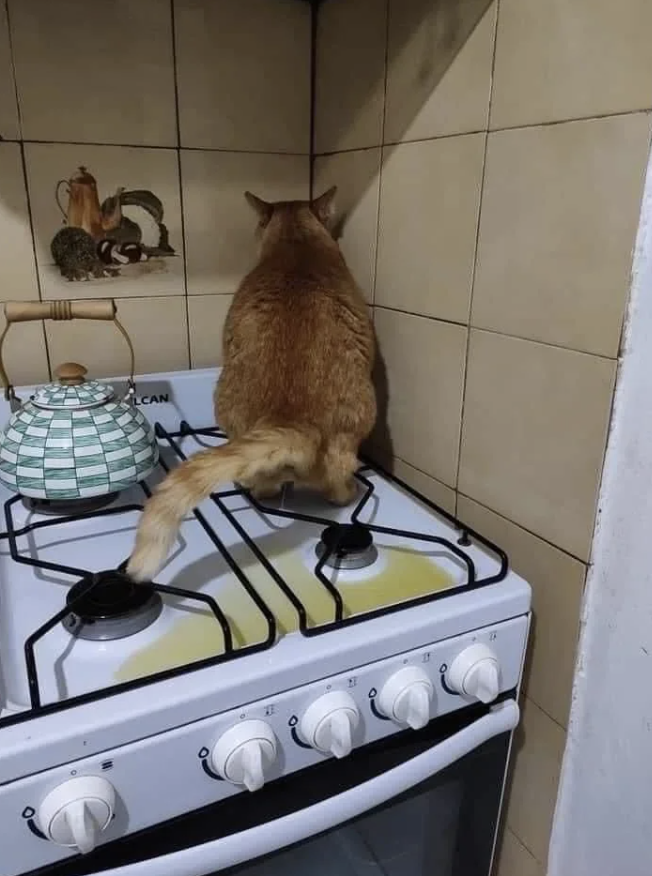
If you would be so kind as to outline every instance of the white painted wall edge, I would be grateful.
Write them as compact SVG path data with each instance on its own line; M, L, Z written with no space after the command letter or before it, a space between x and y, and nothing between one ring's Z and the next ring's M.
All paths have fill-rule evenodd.
M606 455L592 557L582 611L582 626L567 741L550 847L548 876L649 876L652 872L652 158L648 166L633 263L631 292L609 441Z

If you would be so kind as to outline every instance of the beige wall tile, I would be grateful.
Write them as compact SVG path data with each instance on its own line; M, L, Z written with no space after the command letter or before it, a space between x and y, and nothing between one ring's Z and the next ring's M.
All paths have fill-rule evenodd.
M379 219L379 232L375 303L403 310L458 322L468 321L484 149L484 134L474 134L451 138L388 147L383 154Z
M215 2L211 0L175 0L175 28L181 146L238 150L307 153L309 149L310 105L310 6L295 0L239 0L235 2Z
M38 299L39 295L32 239L20 146L15 143L0 143L0 186L2 194L0 200L0 294L3 300L23 300Z
M316 48L315 147L316 153L375 146L381 144L385 82L386 0L330 0L319 8Z
M617 356L623 314L628 294L632 252L637 228L650 131L650 119L646 113L494 133L489 135L476 273L473 296L472 323L477 326L609 356Z
M434 3L430 0L390 0L386 110L384 133L384 143L413 140L487 129L495 24L496 4L486 0L444 0Z
M49 373L44 330L42 322L27 322L20 324L14 324L7 336L3 346L2 356L9 381L15 386L38 384L49 381ZM0 308L0 332L4 330L6 324L4 314Z
M10 0L10 16L23 135L27 139L94 143L175 146L177 139L170 0L110 0L93 9L85 0Z
M5 140L20 138L20 129L16 99L15 86L9 35L9 28L5 3L0 5L0 137Z
M181 154L184 207L188 292L192 294L232 293L247 272L255 263L258 251L256 233L257 219L243 197L246 189L265 199L280 200L307 198L309 191L309 161L308 157L275 155L185 151Z
M394 454L420 470L449 486L454 485L456 476L466 341L466 328L412 315L389 311L375 307L374 315L380 350L386 366L389 384L388 422Z
M369 448L363 448L363 455L382 467L385 471L389 472L426 498L453 516L455 513L456 495L454 490L397 457L390 454L387 449L380 446L375 446L370 442Z
M43 298L79 298L172 295L184 293L183 247L178 166L178 158L175 150L71 144L26 144L26 162L30 201L34 226L37 259ZM168 230L170 244L175 251L173 256L153 259L121 268L117 277L72 282L64 278L54 262L50 248L53 237L63 227L64 219L54 196L58 180L68 179L76 173L82 164L96 179L100 202L116 193L119 186L128 190L150 190L163 204L163 222ZM159 230L150 214L139 206L124 206L123 214L140 226L144 243L158 245ZM63 208L68 209L67 186L63 183L59 190Z
M494 876L545 876L545 872L536 859L512 832L507 828L504 833L500 850L498 854L498 863Z
M524 699L521 724L515 734L511 786L507 807L507 824L512 831L542 865L547 861L548 845L556 801L558 784L566 737L565 731L549 717L531 700Z
M615 374L615 362L593 356L472 329L469 353L458 490L582 559L588 559Z
M233 297L232 295L204 295L188 297L188 306L191 368L204 368L215 367L222 364L222 335L225 319Z
M339 186L335 202L336 211L334 228L343 254L352 273L363 290L368 301L373 301L373 294L375 270L380 170L380 148L359 151L353 151L316 159L314 163L314 195L318 195L332 185Z
M398 458L394 458L391 470L396 476L418 492L451 514L455 514L455 494L454 490Z
M652 28L652 4L647 0L622 0L618 3L601 0L558 0L554 3L537 0L501 0L500 5L491 118L492 127L514 126L642 109L652 107L652 54L649 47L649 35Z
M125 299L118 302L118 317L129 334L135 350L136 372L141 374L189 368L189 359L185 297ZM91 377L126 376L129 365L129 354L123 337L111 323L85 320L76 320L69 322L46 322L47 341L53 370L65 361L79 361L87 367Z
M566 726L570 707L581 604L586 566L563 552L460 494L456 511L460 519L505 550L509 556L511 567L529 582L533 591L534 622L530 634L528 665L524 676L528 695L560 725Z

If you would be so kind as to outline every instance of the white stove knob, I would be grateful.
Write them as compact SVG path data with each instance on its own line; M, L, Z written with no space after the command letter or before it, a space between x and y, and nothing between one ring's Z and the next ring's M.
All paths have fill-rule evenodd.
M486 704L494 701L500 692L500 668L497 656L489 647L480 643L468 647L457 656L453 661L447 672L446 681L449 687L458 693L478 700Z
M407 724L410 728L417 730L426 726L430 719L430 705L433 697L434 689L429 677L419 666L405 666L390 677L381 688L377 701L378 710L384 715L400 724Z
M265 770L276 760L277 748L276 737L271 727L263 721L255 719L245 721L232 727L222 735L214 747L211 756L212 767L222 778L234 784L242 785L252 792L263 787L265 780Z
M353 733L359 722L359 713L355 702L349 694L343 691L333 691L324 695L312 703L301 718L299 729L301 736L310 746L320 751L330 753L339 759L349 755L353 747Z
M115 807L115 789L106 779L96 776L78 776L65 782L50 792L41 803L38 812L38 822L44 834L52 841L58 845L77 849L83 854L91 852L96 846L99 836L106 828L112 819Z

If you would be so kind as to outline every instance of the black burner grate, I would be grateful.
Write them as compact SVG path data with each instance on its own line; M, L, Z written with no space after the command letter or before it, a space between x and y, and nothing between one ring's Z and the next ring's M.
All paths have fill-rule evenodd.
M269 517L278 517L310 523L323 529L332 527L333 519L277 508L261 503L243 488L214 492L212 499L285 594L296 610L301 633L306 636L318 635L341 627L434 601L452 595L446 591L440 591L345 618L342 596L334 583L325 576L323 569L332 555L336 555L345 532L342 527L340 538L330 538L314 567L315 576L329 594L333 603L333 622L310 627L305 607L271 562L257 546L236 518L239 510L230 510L223 500L233 495L243 495L261 513ZM455 588L454 593L461 593L502 580L507 575L508 559L502 550L461 524L451 515L410 488L401 481L374 464L374 468L449 521L460 533L458 544L439 536L369 523L362 524L369 532L390 535L444 547L453 554L467 567L467 583ZM460 546L470 544L470 534L481 544L495 554L500 563L499 572L489 578L477 579L473 560ZM187 459L176 439L186 437L227 438L219 428L193 429L186 421L181 421L179 431L170 433L157 423L157 436L168 443L180 460ZM360 516L374 494L375 487L361 469L354 475L363 488L363 493L350 515L349 523L361 525Z
M492 584L506 578L509 560L503 551L375 463L359 470L355 476L364 492L350 515L348 524L363 525L368 532L397 536L444 547L459 559L466 568L468 581L450 591L440 591L344 618L343 599L337 587L323 572L323 568L340 547L342 535L329 538L314 567L314 575L328 594L333 604L333 621L310 627L306 608L291 587L247 532L238 519L238 513L246 508L230 509L224 500L233 496L242 496L260 513L266 516L302 521L319 527L318 534L325 528L333 529L333 519L268 506L257 500L242 488L218 491L210 498L290 602L296 612L300 632L307 637L324 634L332 630ZM103 698L202 668L215 665L272 647L276 638L276 622L272 611L201 512L195 509L193 515L264 618L268 634L262 642L234 649L232 632L228 619L215 599L205 594L153 582L151 586L156 592L202 603L210 609L223 634L223 653L188 664L152 674L145 677L51 703L42 703L34 646L73 611L77 602L88 597L89 588L83 588L74 599L70 593L65 606L29 636L24 645L24 652L31 704L30 710L0 719L0 727ZM452 524L460 534L456 544L442 537L360 521L360 516L374 494L374 485L363 473L372 467ZM64 526L82 519L106 517L143 510L143 504L126 504L34 522L19 528L13 524L13 507L23 499L17 494L5 502L6 531L0 537L7 539L11 557L15 562L91 581L97 578L93 571L51 562L20 554L17 540L39 529ZM200 444L202 438L226 438L218 427L195 429L183 420L178 431L170 432L156 423L157 438L168 445L179 460L187 459L177 440L193 436ZM500 570L492 576L478 580L473 560L462 548L471 544L471 538L495 555ZM160 464L167 473L171 467L161 453ZM146 497L152 494L145 482L141 486ZM124 571L126 559L117 569Z

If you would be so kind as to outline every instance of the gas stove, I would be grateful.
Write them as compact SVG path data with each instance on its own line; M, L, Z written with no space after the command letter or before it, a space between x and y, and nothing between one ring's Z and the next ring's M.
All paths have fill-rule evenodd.
M348 508L334 508L310 493L286 487L278 498L261 503L234 485L224 485L183 522L178 541L163 570L151 585L134 585L123 572L145 499L164 474L198 449L224 442L223 432L211 424L213 391L218 369L139 377L136 402L155 425L161 453L158 469L146 482L92 505L40 503L0 490L4 513L0 557L0 849L14 848L2 873L17 876L207 804L217 796L252 790L327 756L344 757L357 746L427 722L478 700L488 703L518 686L528 626L531 590L511 569L503 551L369 462L357 474L358 497ZM150 782L158 761L166 764L179 791L172 800L154 791L145 805L133 776ZM70 801L104 799L109 818L88 806L90 821L74 828L61 815ZM94 790L64 791L71 779L106 782ZM190 756L171 762L179 747ZM2 404L0 421L9 417L8 405Z

